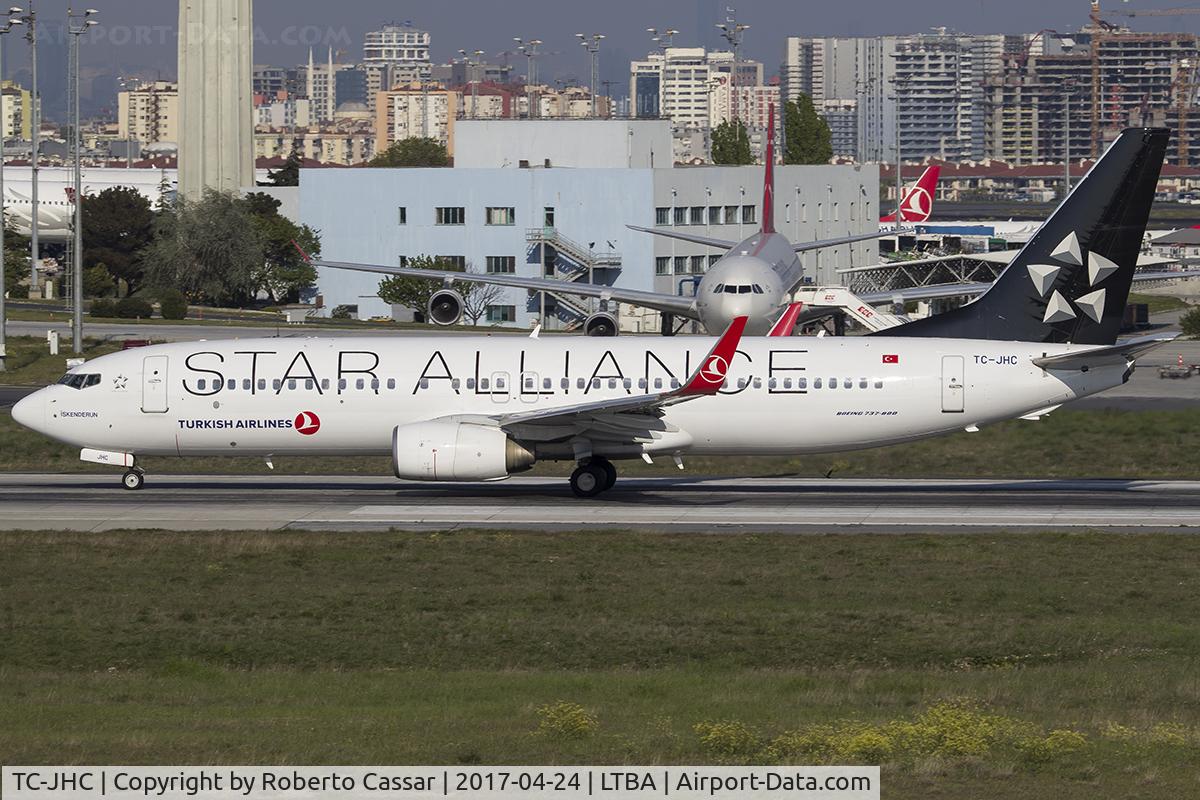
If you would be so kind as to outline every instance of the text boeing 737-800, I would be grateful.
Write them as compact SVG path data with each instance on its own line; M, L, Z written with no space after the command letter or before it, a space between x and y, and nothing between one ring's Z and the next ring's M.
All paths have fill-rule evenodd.
M1166 130L1136 128L1124 132L985 294L970 305L870 336L842 338L743 337L748 320L738 316L715 344L705 337L655 338L405 336L392 339L267 339L158 345L104 356L72 369L60 382L22 399L12 410L17 422L81 449L82 459L126 467L125 486L141 487L140 455L320 456L391 453L395 474L403 479L466 481L502 479L542 458L576 461L570 485L578 496L592 496L614 485L614 459L695 454L791 454L864 448L913 440L1018 417L1034 416L1127 381L1137 354L1169 337L1147 337L1117 345L1116 339L1168 137Z

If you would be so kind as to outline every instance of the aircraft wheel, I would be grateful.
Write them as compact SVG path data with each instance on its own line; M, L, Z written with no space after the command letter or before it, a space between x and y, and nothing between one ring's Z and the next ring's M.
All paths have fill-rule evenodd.
M607 477L605 472L600 466L589 464L577 467L571 475L570 484L572 491L576 497L583 498L593 497L604 491Z
M122 479L123 487L128 490L138 490L142 488L144 481L144 476L142 472L135 470L130 470L125 473Z
M605 458L601 457L593 457L590 463L595 466L603 470L605 476L603 492L613 488L617 479L617 471L612 462Z

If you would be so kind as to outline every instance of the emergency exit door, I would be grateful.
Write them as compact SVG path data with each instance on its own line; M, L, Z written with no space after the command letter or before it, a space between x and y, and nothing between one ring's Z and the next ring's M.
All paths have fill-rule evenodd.
M142 411L146 413L164 413L168 411L167 371L168 363L168 356L159 355L146 357L143 361L142 402Z
M964 409L964 364L965 360L963 356L942 356L942 407L944 413L962 413Z

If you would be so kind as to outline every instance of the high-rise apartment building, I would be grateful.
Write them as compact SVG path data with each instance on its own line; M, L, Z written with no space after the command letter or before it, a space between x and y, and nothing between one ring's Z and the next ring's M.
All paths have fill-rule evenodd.
M0 85L0 133L4 140L17 139L28 141L31 137L32 127L32 113L31 92L10 81L3 81Z
M379 93L376 102L375 120L376 130L376 150L382 152L394 142L413 137L436 139L446 147L448 153L453 154L454 138L454 124L461 102L459 92L429 86L412 85Z
M179 92L177 83L164 81L153 81L118 93L118 108L117 112L118 134L119 139L131 139L143 145L161 142L179 143Z
M428 32L414 28L408 23L400 24L388 23L379 30L367 32L363 47L363 64L369 66L389 66L403 74L397 74L397 80L420 80L429 79L431 66L429 50L431 37Z
M904 160L932 157L965 158L982 156L985 149L983 78L999 66L1004 36L971 36L938 32L906 36L838 38L787 38L782 69L784 97L793 101L801 92L811 97L818 111L838 114L840 148L848 144L845 115L852 108L855 114L854 153L840 153L864 161L895 161L897 130Z

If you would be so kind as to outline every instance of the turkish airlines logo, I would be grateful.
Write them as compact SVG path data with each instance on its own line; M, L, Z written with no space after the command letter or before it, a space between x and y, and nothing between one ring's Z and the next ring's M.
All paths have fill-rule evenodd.
M905 211L904 216L906 220L921 221L927 220L931 212L932 204L932 198L929 192L924 187L916 186L909 193L905 201Z
M882 363L887 364L899 364L899 358L898 354L884 354L882 357Z
M700 372L700 376L708 383L720 383L724 381L728 366L727 361L722 357L718 355L712 355L705 366Z
M320 422L319 417L313 412L305 411L299 413L294 420L294 427L300 434L308 436L312 435L318 432L320 428Z

